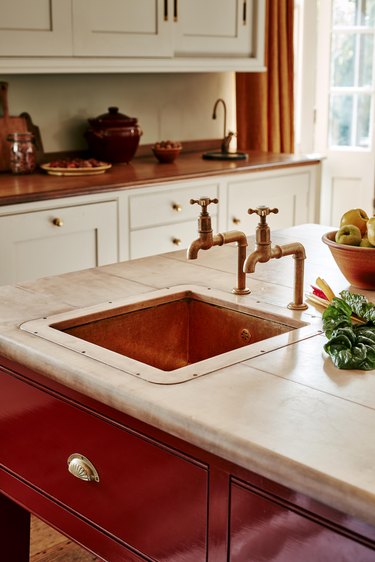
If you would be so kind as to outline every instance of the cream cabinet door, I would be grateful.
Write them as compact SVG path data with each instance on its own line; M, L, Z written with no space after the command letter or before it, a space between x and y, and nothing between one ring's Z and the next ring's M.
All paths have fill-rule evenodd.
M98 203L48 209L4 216L0 216L0 284L10 284L22 281L35 279L44 276L53 275L112 263L118 261L117 238L117 203L112 201Z
M0 53L2 57L7 56L13 57L22 56L67 56L72 55L72 43L71 20L72 16L70 0L0 0Z
M73 0L74 55L79 56L136 57L166 57L172 55L171 23L168 17L168 9L167 0L101 0Z
M239 57L256 58L260 55L259 50L263 52L264 32L264 2L260 0L203 0L174 0L174 17L176 25L175 34L175 54L184 56L219 57Z
M317 192L316 179L316 167L305 166L284 171L280 170L270 173L264 172L249 174L242 180L228 182L227 187L228 206L227 229L237 228L244 231L247 235L254 234L256 226L259 220L257 216L247 214L248 209L263 205L280 210L277 214L271 214L267 221L272 230L289 227L296 225L315 221Z

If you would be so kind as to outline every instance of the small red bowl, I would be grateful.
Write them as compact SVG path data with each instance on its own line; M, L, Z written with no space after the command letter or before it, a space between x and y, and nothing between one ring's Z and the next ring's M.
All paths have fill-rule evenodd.
M362 289L371 290L375 290L375 248L371 248L341 244L335 243L335 236L337 231L332 231L323 235L322 240L329 248L336 263L344 276L351 285Z
M155 156L160 163L170 163L174 161L179 155L182 149L182 145L178 145L173 147L164 147L155 145L151 148Z

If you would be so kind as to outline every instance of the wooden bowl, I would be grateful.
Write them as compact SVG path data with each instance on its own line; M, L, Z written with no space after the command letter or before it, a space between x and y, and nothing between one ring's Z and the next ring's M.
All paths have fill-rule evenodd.
M322 240L329 248L336 263L344 276L351 285L362 289L371 290L375 290L375 248L369 248L335 243L335 236L337 231L331 231L322 236Z
M155 146L151 148L155 156L160 163L170 163L174 161L179 155L183 146L179 145L171 148L165 147L161 147Z

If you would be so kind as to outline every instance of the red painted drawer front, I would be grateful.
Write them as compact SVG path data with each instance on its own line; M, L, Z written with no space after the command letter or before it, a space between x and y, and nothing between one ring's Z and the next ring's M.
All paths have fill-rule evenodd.
M309 519L308 514L304 515L261 495L238 482L232 482L231 487L230 514L230 562L371 562L375 562L375 551L325 526L323 521L320 523Z
M97 417L0 371L0 463L20 476L121 539L134 548L154 559L177 562L197 562L206 560L206 537L208 490L208 475L205 467L157 443ZM71 453L82 453L95 465L100 477L100 483L81 481L67 471L67 459Z

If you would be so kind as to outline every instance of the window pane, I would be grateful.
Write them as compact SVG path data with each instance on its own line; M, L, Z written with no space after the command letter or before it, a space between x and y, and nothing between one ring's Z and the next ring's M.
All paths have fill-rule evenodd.
M361 21L361 25L368 26L374 26L375 24L375 0L362 0Z
M356 146L363 148L368 148L370 145L370 122L371 100L371 95L358 95L358 112L357 127L356 142Z
M332 74L331 72L333 86L354 86L355 53L355 34L339 33L334 33L332 39Z
M330 125L329 144L332 146L351 146L352 118L353 96L349 95L331 95L330 120Z
M356 21L357 5L360 0L333 0L333 25L355 25Z
M360 36L360 47L359 70L359 86L372 86L372 64L373 42L373 35L363 34L365 35Z

